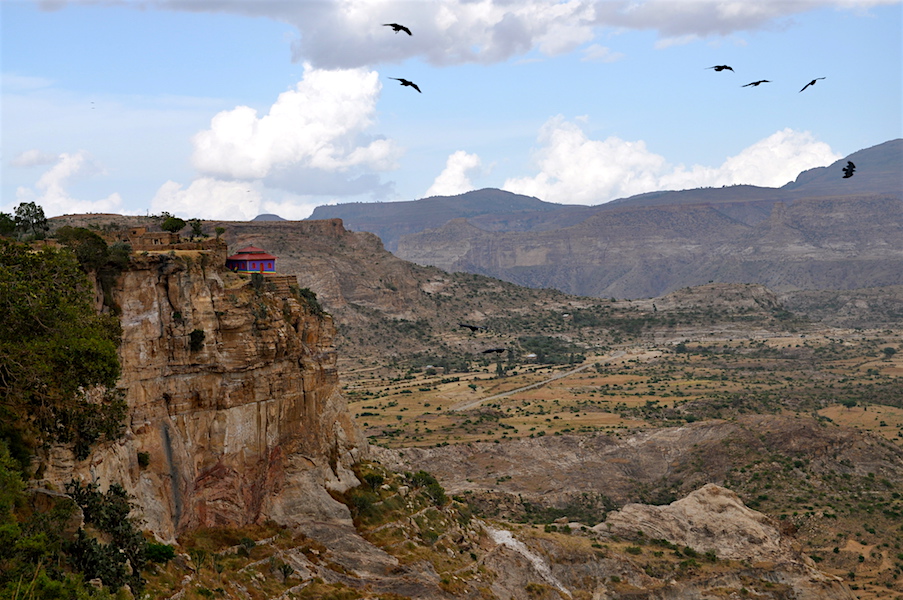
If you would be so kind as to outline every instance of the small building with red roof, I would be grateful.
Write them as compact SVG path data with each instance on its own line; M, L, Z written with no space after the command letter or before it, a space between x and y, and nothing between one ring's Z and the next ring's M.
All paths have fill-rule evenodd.
M249 246L239 250L233 255L227 257L226 263L226 267L231 270L236 272L253 273L275 273L275 267L276 257L255 246Z

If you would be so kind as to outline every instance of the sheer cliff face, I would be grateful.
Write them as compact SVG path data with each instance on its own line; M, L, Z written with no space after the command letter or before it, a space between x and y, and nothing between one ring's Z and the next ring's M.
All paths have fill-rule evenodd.
M329 497L328 488L344 489L357 483L349 467L367 447L352 420L339 390L333 345L334 327L331 318L311 308L293 289L295 278L269 279L257 290L247 278L223 270L225 251L151 255L140 257L121 278L114 297L122 309L122 380L130 410L125 437L118 443L97 450L86 462L76 464L59 448L49 459L45 478L60 483L74 476L99 482L102 488L118 480L137 498L146 527L165 539L193 527L249 523L270 518L288 525L308 519L348 520L346 508Z

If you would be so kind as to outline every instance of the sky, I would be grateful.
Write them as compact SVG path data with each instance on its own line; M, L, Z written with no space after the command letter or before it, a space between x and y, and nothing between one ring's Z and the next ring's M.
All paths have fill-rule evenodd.
M496 187L555 203L593 205L649 191L741 184L780 187L804 170L827 165L855 151L903 136L903 6L899 0L159 0L0 0L0 211L11 213L22 202L38 202L48 216L76 213L174 214L183 218L246 220L264 212L304 220L316 206L335 203L409 200ZM414 34L396 33L384 23L405 24ZM413 80L422 93L393 79Z

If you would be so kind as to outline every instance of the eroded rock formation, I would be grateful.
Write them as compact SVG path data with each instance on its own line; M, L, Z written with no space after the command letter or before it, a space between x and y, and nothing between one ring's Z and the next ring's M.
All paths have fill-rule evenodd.
M147 254L136 257L113 293L122 310L121 381L129 407L125 436L116 443L98 448L86 461L75 462L67 449L54 448L44 456L43 480L58 487L72 478L98 482L103 490L112 482L120 482L137 499L146 527L167 541L183 530L201 526L240 525L270 519L290 525L309 518L350 522L346 508L329 497L328 489L342 490L358 482L348 467L366 450L366 443L349 415L338 386L333 345L333 320L299 295L294 277L269 278L256 286L247 278L224 270L225 244L213 251Z

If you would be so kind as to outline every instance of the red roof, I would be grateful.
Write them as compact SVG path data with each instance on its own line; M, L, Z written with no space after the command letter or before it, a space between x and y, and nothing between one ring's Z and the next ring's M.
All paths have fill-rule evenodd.
M236 255L228 256L226 260L275 260L277 257L265 252L263 249L252 246L248 246L237 251Z

